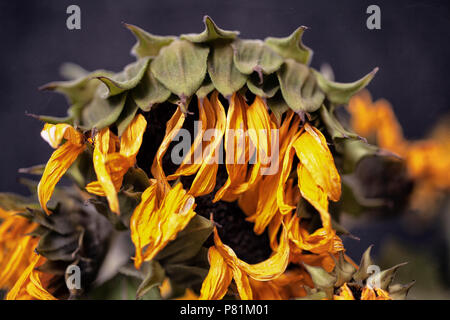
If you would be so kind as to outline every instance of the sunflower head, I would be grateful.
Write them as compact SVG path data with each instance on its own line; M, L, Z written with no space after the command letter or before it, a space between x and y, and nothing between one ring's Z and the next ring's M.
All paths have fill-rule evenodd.
M35 250L48 261L40 266L79 264L84 271L83 295L105 282L134 277L137 299L149 295L161 297L160 286L170 284L171 296L195 292L201 299L220 299L226 296L244 299L286 299L306 296L312 286L328 295L335 293L334 287L344 286L346 298L360 274L343 261L344 248L341 237L345 232L337 223L340 213L338 204L344 193L342 174L352 172L363 157L383 155L377 147L369 145L355 133L344 128L334 111L370 82L377 70L352 83L339 83L309 66L313 51L302 43L302 38L306 28L301 26L286 38L267 38L263 41L238 38L238 32L220 29L209 17L204 17L205 30L198 34L184 34L177 37L155 36L133 25L126 25L138 39L131 52L137 59L118 73L101 70L86 72L72 80L47 84L44 88L65 94L70 104L67 118L38 117L45 122L41 135L55 150L42 170L29 170L43 175L37 187L38 209L22 210L20 214L37 224ZM100 270L107 257L107 243L123 257L106 276ZM63 176L72 178L78 186L76 195L58 191L57 184ZM36 263L27 266L24 279L33 282ZM318 283L315 270L323 270L328 275ZM65 297L56 290L50 291L58 297Z

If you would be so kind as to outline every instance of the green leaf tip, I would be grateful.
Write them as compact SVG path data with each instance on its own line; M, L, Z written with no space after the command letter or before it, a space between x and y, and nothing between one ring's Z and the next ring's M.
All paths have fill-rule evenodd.
M283 57L287 59L293 59L300 63L305 64L309 64L312 58L313 51L302 43L303 32L309 28L302 26L294 31L290 36L282 38L269 37L265 39L265 43Z
M201 43L213 41L219 39L229 40L233 40L239 35L239 31L230 31L224 30L218 27L210 17L206 15L203 20L205 26L205 30L201 33L197 34L189 34L181 35L180 38L182 40L187 40L196 43Z
M131 24L123 23L125 27L129 29L133 33L137 40L137 43L133 46L130 53L138 58L140 58L148 56L153 57L158 55L160 50L164 47L168 45L177 38L174 36L158 36L151 34L136 26Z
M315 75L319 86L325 93L327 97L330 102L338 104L345 104L349 101L351 97L364 88L368 85L375 75L380 68L377 67L360 79L356 81L349 83L340 83L328 80L319 72L313 69L312 70Z

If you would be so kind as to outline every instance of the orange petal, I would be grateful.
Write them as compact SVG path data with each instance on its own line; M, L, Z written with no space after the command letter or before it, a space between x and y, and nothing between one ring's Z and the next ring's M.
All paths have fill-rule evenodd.
M338 295L334 295L333 300L355 300L352 292L348 287L346 283L345 283L338 289L340 290Z

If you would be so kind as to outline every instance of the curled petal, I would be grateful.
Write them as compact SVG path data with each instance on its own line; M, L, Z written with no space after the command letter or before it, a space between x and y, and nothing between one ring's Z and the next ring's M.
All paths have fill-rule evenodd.
M47 163L41 179L37 188L39 201L41 206L47 214L52 213L47 208L47 203L50 199L56 185L67 170L77 158L80 153L82 153L85 147L84 145L78 145L67 142L55 150Z
M186 115L182 112L180 108L177 109L171 118L167 123L165 135L162 142L159 147L156 155L153 162L151 170L152 174L157 181L158 187L158 199L160 199L169 191L170 187L166 176L163 169L162 162L163 157L168 149L170 144L178 133L182 126L184 122Z
M216 248L213 245L208 252L208 256L210 267L209 271L206 277L203 282L200 293L199 300L219 300L223 298L227 292L232 279L232 272L225 262L223 258Z
M256 264L249 264L239 259L230 247L222 243L216 228L214 230L214 239L216 247L225 259L229 265L236 266L253 279L261 281L267 281L279 277L285 270L289 261L289 246L287 233L284 227L283 227L279 246L273 255L266 260Z
M79 146L83 144L83 135L70 125L68 124L55 124L57 125L49 124L45 124L43 129L41 132L41 136L49 145L55 149L58 148L62 141L64 139L71 143Z

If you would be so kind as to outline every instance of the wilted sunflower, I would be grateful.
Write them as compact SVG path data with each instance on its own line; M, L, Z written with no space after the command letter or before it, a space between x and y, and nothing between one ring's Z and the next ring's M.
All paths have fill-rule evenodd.
M340 212L331 208L330 203L341 201L341 174L349 172L368 153L354 154L353 148L371 148L354 133L345 130L334 116L334 107L348 103L349 98L370 82L376 70L354 83L346 84L336 83L308 66L313 52L300 41L306 28L300 27L287 38L268 38L264 41L238 39L238 32L221 30L206 16L204 32L173 37L154 36L132 25L127 25L138 40L132 51L138 60L117 74L101 70L88 73L71 81L49 83L45 88L63 93L68 97L70 108L67 118L37 117L46 122L41 135L55 150L45 166L25 169L21 172L43 174L36 189L40 206L5 195L5 199L16 204L14 210L3 205L0 244L3 248L0 258L0 286L7 291L6 298L40 299L97 297L108 298L116 282L126 279L134 289L135 298L175 298L186 294L184 298L221 299L226 296L243 299L356 298L349 288L357 267L346 255L340 235L347 233L337 222ZM62 277L73 264L81 268L82 287L61 288ZM386 288L363 289L360 298L391 298ZM76 185L69 189L55 187L64 175L73 179ZM319 270L335 281L325 286L314 270ZM344 277L343 273L349 265L353 270ZM364 263L357 272L366 272ZM348 143L357 144L349 150Z

